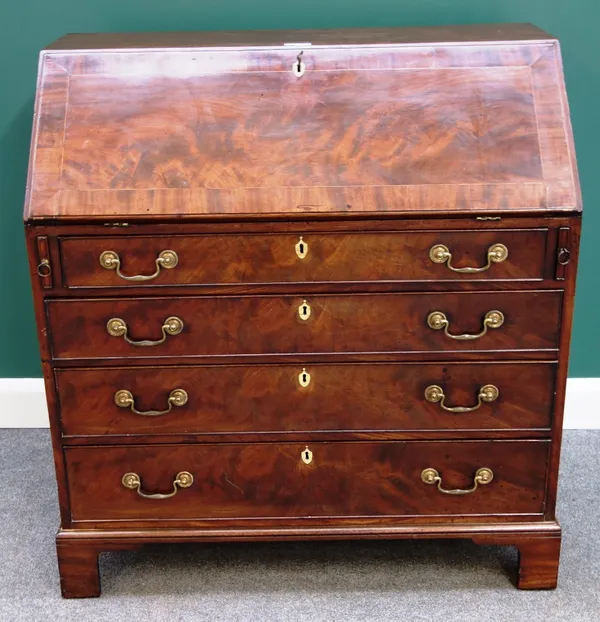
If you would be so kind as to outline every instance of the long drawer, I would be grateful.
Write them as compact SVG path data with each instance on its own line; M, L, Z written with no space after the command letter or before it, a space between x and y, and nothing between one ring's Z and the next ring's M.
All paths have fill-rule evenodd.
M269 432L491 430L529 429L550 429L556 364L551 363L411 364L363 364L269 365L256 366L236 365L147 368L68 369L56 371L62 433L67 436L264 433Z
M534 280L543 278L547 233L545 229L517 230L500 230L478 231L440 231L363 233L251 234L176 236L130 236L62 238L60 242L64 282L69 287L107 287L227 284L258 284L304 282L340 282L462 280Z
M100 300L49 300L47 306L53 355L55 359L241 355L353 353L555 350L558 346L562 291L528 291L523 292L449 293L291 296L236 296L104 299Z
M65 448L72 516L73 521L187 519L237 519L315 517L356 517L446 515L466 520L472 515L534 514L544 512L546 466L550 443L546 441L414 441L410 442L382 442L251 444L224 444ZM473 490L462 495L446 494L437 487L443 490ZM157 495L173 495L166 498L147 498Z

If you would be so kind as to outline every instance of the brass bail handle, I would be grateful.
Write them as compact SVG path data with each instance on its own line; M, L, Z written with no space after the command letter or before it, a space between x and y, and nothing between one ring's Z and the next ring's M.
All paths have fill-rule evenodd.
M421 476L423 483L430 485L437 485L438 490L444 494L453 495L463 495L470 494L476 491L479 485L488 485L493 479L494 475L492 470L486 467L482 467L477 470L474 477L474 482L472 487L468 489L446 489L442 487L442 479L437 470L433 468L427 468L422 471Z
M102 253L99 258L100 265L104 268L110 270L115 270L117 275L122 279L133 282L139 282L148 281L154 279L159 275L162 268L167 269L175 268L178 262L178 257L175 251L167 250L161 251L155 261L156 269L154 273L150 275L140 275L126 276L121 271L121 261L119 256L115 251L107 250Z
M493 245L488 248L487 257L487 264L482 267L464 267L460 268L451 266L452 254L448 248L442 244L435 245L430 249L429 256L432 262L439 264L446 264L449 269L457 273L470 274L480 273L486 271L491 267L492 263L503 263L508 257L508 250L506 246L498 243Z
M174 406L180 407L186 404L188 400L188 393L182 389L175 389L169 393L168 401L168 409L160 411L156 410L140 411L135 408L135 401L131 392L123 389L116 392L114 398L116 405L122 408L129 408L134 414L144 416L160 416L170 413Z
M161 328L162 338L158 340L140 340L138 341L130 339L128 335L128 327L125 321L120 318L111 318L107 323L107 332L114 337L123 337L128 344L140 347L146 347L159 345L165 342L168 335L176 335L182 332L184 325L182 320L176 316L172 316L165 320Z
M456 406L454 407L446 406L445 401L446 397L442 388L437 385L431 385L426 388L424 394L427 401L434 403L439 403L441 408L446 411L453 413L466 413L478 410L484 402L489 403L494 402L499 396L499 390L495 385L488 384L480 388L477 396L478 402L475 406L467 407Z
M121 482L124 487L131 490L136 490L137 494L143 498L161 500L170 498L177 494L179 488L188 488L195 482L192 474L183 470L177 474L173 482L173 491L167 494L157 493L147 493L142 490L142 484L140 476L136 473L127 473L123 475Z
M439 311L435 311L429 314L427 319L427 323L430 328L434 330L439 330L443 329L445 334L450 338L457 340L474 340L482 337L487 333L488 328L493 329L500 328L503 324L505 319L503 313L497 310L492 310L487 312L484 318L482 332L475 334L466 334L454 335L449 332L449 321L444 313Z

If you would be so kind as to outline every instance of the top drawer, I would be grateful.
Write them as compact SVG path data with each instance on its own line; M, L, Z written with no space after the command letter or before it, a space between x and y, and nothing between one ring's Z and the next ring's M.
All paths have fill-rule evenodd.
M543 278L547 230L499 230L478 231L443 231L347 233L268 234L169 236L133 236L60 238L64 282L67 287L112 287L143 286L245 284L394 281L539 280Z

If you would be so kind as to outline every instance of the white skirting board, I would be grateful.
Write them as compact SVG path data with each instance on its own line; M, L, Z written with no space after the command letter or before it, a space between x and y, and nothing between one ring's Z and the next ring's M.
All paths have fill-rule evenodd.
M49 424L43 381L37 378L25 379L0 378L0 428L47 428ZM564 423L564 429L600 429L600 378L569 378L567 384L567 396Z

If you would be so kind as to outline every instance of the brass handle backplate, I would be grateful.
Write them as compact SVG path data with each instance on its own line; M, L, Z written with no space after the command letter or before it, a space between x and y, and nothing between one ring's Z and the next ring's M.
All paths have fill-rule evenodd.
M489 247L487 254L487 264L482 267L466 267L458 268L451 265L452 254L448 248L442 244L437 244L430 249L429 256L432 262L439 264L445 263L449 269L457 273L470 274L480 273L486 271L491 267L492 263L503 263L508 257L508 248L502 244L495 244Z
M121 261L119 256L115 251L107 250L102 253L99 258L100 265L104 268L110 270L115 270L118 276L126 281L139 282L148 281L154 279L160 274L161 268L170 269L175 268L178 262L178 257L175 251L169 250L162 251L155 260L156 268L155 272L150 275L142 275L126 276L121 271Z
M185 470L177 474L175 479L173 482L173 491L167 494L155 493L147 493L142 490L142 483L139 475L135 473L127 473L122 476L122 484L126 489L136 490L137 494L142 497L148 499L167 499L172 497L178 492L178 488L188 488L193 484L194 480L193 475Z
M135 403L134 398L131 392L127 390L120 390L115 393L114 400L117 406L124 408L129 408L135 414L145 416L158 416L166 414L170 412L174 406L180 407L186 404L188 400L188 393L182 389L175 389L169 394L168 401L168 407L166 410L158 411L154 410L144 411L138 411L135 407Z
M454 413L466 413L474 411L480 408L483 402L490 403L495 401L499 396L499 389L493 385L489 384L481 387L478 393L478 402L475 406L469 407L459 407L461 406L450 407L445 405L445 395L442 387L435 385L431 385L426 388L424 394L427 401L434 403L440 403L440 406L443 410Z
M474 477L474 483L472 487L468 489L446 489L442 488L442 479L437 470L433 468L427 468L422 471L421 475L421 479L425 484L432 485L436 484L439 491L445 494L454 495L463 495L473 493L478 487L478 485L488 485L493 479L494 475L492 470L486 467L482 467L477 470Z
M144 340L136 341L131 339L128 335L128 328L126 322L120 318L112 318L107 323L107 332L114 337L122 337L131 345L142 347L146 347L159 345L165 342L167 335L176 335L182 332L184 324L182 320L176 316L172 316L165 320L161 328L162 334L162 338L158 340Z
M454 335L449 332L449 321L444 313L439 311L435 311L429 314L427 321L428 326L434 330L444 329L446 336L456 340L473 340L484 336L487 332L488 328L493 329L500 328L503 324L505 319L503 313L497 310L492 310L486 313L483 322L483 328L481 332L476 334L468 334Z

